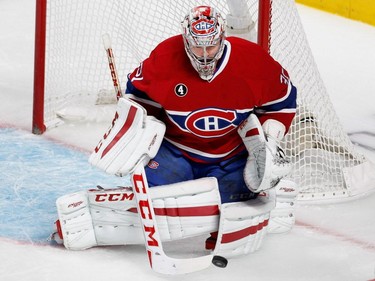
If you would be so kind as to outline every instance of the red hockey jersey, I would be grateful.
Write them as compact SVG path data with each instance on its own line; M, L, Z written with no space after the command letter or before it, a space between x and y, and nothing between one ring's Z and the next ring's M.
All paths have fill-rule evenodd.
M238 125L255 111L262 124L266 119L275 119L283 123L288 130L296 110L296 89L292 84L285 69L257 45L248 41L233 37L226 38L223 56L218 63L216 72L210 81L202 80L191 64L185 52L182 36L178 35L161 42L142 63L129 76L126 93L133 99L145 107L149 115L153 115L163 121L166 125L166 132L165 139L174 145L193 161L205 163L211 163L224 160L245 149L241 139L237 132Z

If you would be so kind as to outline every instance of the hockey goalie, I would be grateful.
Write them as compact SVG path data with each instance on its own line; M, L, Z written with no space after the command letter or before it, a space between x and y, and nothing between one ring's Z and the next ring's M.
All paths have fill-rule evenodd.
M141 244L146 242L146 247L158 245L162 242L207 235L205 249L226 258L247 254L256 251L264 243L266 233L280 233L289 231L294 223L294 201L297 194L297 187L287 176L291 167L279 144L286 133L295 114L297 90L293 85L286 70L255 43L233 36L225 36L225 20L215 8L208 6L198 6L190 10L182 22L182 33L161 42L141 64L128 77L125 94L119 99L116 114L110 128L96 147L89 160L91 164L113 175L131 177L132 186L107 190L97 189L79 192L58 198L57 203L58 217L56 239L60 239L67 249L80 250L96 246ZM234 14L229 16L233 28L248 32L253 25L249 17Z

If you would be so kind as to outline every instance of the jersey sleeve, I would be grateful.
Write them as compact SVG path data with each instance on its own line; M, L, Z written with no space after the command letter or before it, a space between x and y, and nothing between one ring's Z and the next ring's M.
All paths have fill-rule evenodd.
M296 100L297 96L297 90L291 81L288 72L278 63L271 58L270 58L267 70L268 74L268 79L265 79L263 87L263 92L259 107L255 110L262 125L267 119L274 119L284 124L286 128L286 133L288 131L296 112L296 108L297 104Z
M156 81L157 76L154 51L150 55L150 57L143 61L133 72L128 75L128 81L127 81L125 94L130 98L141 105L147 110L147 114L154 116L157 118L159 117L161 110L161 105L152 99L151 99L149 94L154 86L151 81Z

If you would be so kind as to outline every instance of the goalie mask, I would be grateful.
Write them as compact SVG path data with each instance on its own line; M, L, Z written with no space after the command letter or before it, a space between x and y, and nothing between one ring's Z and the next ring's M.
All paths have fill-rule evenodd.
M185 50L193 66L203 80L209 80L213 77L216 67L218 61L221 57L223 53L225 36L224 31L224 21L220 14L214 8L207 6L199 6L192 9L188 15L186 15L182 23L182 34L184 42Z

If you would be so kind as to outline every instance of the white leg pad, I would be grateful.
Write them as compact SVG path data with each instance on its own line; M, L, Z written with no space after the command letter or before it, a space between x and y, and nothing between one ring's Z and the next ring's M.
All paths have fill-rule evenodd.
M76 249L76 245L78 244L80 249L86 249L91 247L97 245L96 237L94 232L92 218L90 213L89 204L86 192L78 192L58 198L56 203L61 227L63 227L64 238L66 237L69 239L64 239L64 246L69 249Z
M293 181L284 178L280 180L280 181L275 188L276 194L276 205L275 209L271 211L270 220L268 230L269 233L285 233L291 230L295 223L295 210L296 198L298 194L298 189L297 184Z
M140 227L140 222L137 212L134 195L129 187L106 190L89 190L63 196L56 201L61 229L60 233L65 247L74 250L83 250L94 246L111 245L144 244L143 232ZM218 230L220 207L220 196L216 178L202 178L202 179L151 188L150 193L152 198L159 230L162 241L176 240L208 233Z
M263 242L265 236L267 232L267 228L271 210L275 207L275 203L274 196L264 197L260 196L256 199L244 202L228 203L222 205L218 237L214 253L227 258L251 253L259 249Z

